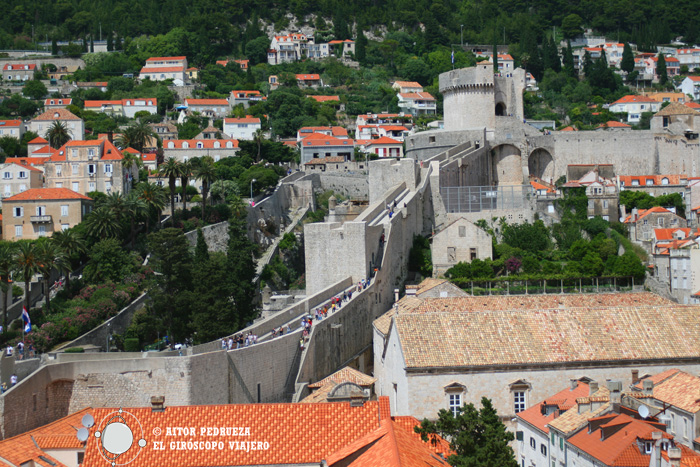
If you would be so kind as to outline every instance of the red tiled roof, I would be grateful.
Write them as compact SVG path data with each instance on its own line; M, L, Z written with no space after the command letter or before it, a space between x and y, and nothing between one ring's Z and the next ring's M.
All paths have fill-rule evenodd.
M173 57L152 57L147 59L146 62L157 61L171 61L175 60L182 61L186 60L186 56L177 56Z
M407 130L409 129L404 126L396 125L376 125L377 128L382 128L386 131L409 131Z
M36 172L42 173L42 171L41 170L34 167L19 163L18 161L13 161L14 158L7 158L4 164L1 165L10 164L15 165L24 169L25 169Z
M22 120L0 120L0 127L18 127L22 124Z
M420 92L416 93L401 93L398 95L405 99L412 100L435 100L435 99L430 93L424 92Z
M99 139L97 140L72 140L54 152L52 156L48 159L52 162L59 162L66 161L66 153L69 148L80 147L97 147L101 148L101 152L99 155L100 160L122 160L122 153L107 139Z
M547 193L553 193L556 191L549 187L542 184L533 180L530 181L531 186L537 190L546 190Z
M313 81L320 80L320 75L318 74L296 74L295 76L297 81Z
M224 123L251 123L256 124L254 123L260 124L261 122L260 118L248 116L247 117L241 118L224 118Z
M141 69L140 74L155 73L176 72L180 72L184 71L184 65L179 66L163 67L144 67Z
M687 102L683 104L692 109L700 109L700 104L693 102Z
M48 141L45 139L39 136L26 143L29 144L48 144Z
M609 121L605 123L598 126L597 128L631 128L631 126L617 121Z
M697 398L700 393L700 378L677 369L672 369L644 379L653 381L653 397L658 400L666 404L672 405L685 411L693 414L700 411L700 399ZM641 381L634 386L639 390L644 386Z
M40 155L46 154L46 156L40 156L43 157L49 157L55 150L48 145L46 145L32 152L31 154L36 155L42 154Z
M75 84L79 87L106 87L108 86L108 82L78 82Z
M651 98L639 95L627 95L610 104L611 106L617 104L640 103L659 103Z
M562 413L567 410L576 405L576 399L589 395L589 388L588 384L578 381L576 389L567 388L547 398L546 400L534 405L526 410L518 413L517 417L521 419L540 431L544 433L549 433L549 429L548 424ZM552 410L548 416L542 409L546 406L552 406L556 406L556 410Z
M309 97L319 102L340 101L339 96L317 96L311 95L307 97Z
M85 199L90 200L91 198L66 188L33 188L13 196L5 198L4 202L13 201L49 200L58 200Z
M231 96L232 94L234 98L243 98L251 96L259 96L261 95L260 91L254 90L234 90L232 91L231 92ZM242 97L238 97L237 94L244 94L244 96Z
M691 234L692 228L658 228L654 230L654 234L657 241L663 241L674 240L673 233L680 230L684 233L684 238Z
M168 407L162 412L155 412L148 408L124 408L123 410L138 420L149 443L128 466L133 467L149 467L154 465L187 466L320 464L323 460L381 427L380 422L385 421L390 422L389 403L388 398L382 397L377 401L365 402L363 406L351 407L349 403L292 404L242 404ZM168 449L170 443L220 441L225 444L225 449L181 450ZM104 463L98 443L87 443L85 454L85 465L96 465ZM206 436L206 427L241 427L245 436ZM94 437L95 431L104 429L102 421L117 409L111 408L93 408L93 415L97 423L90 430L90 436ZM191 436L175 433L169 436L166 430L170 427L195 427L195 434ZM130 458L139 448L135 442L131 449L121 456L119 460ZM166 450L153 450L154 441L163 441ZM253 443L256 449L246 450L244 444ZM205 427L205 434L201 434L201 427ZM244 448L236 450L236 444Z
M406 88L419 88L423 89L421 84L417 82L403 81L396 81L395 80L394 85L398 85L399 87Z
M186 99L185 101L188 106L191 105L195 106L202 105L209 105L226 106L230 105L226 99Z
M661 431L663 438L671 439L674 438L665 432L665 424L638 420L624 414L611 414L589 420L589 425L597 427L591 431L584 429L569 438L568 442L582 451L609 466L646 467L650 464L650 454L642 454L637 444L637 439L651 440L651 433L655 431Z
M130 154L137 155L137 156L141 155L141 152L131 147L129 147L127 148L122 150L122 154L126 152L129 152Z
M672 185L677 185L681 184L683 180L687 180L687 175L639 175L635 176L626 175L624 176L619 176L619 180L627 187L636 186L631 183L636 180L640 186L646 186L647 182L651 181L653 185L662 185L663 179L667 179L667 184Z
M302 146L306 147L321 146L347 146L354 147L354 141L351 139L342 139L322 134L315 133L308 136L302 140Z
M579 130L572 126L568 126L564 128L559 131L577 131Z
M20 71L27 70L27 71L36 69L36 65L34 64L5 64L3 68L3 71Z
M51 109L41 114L33 119L32 121L40 121L63 120L79 120L81 119L69 111L65 109L61 108L56 109Z
M700 81L700 76L687 76L687 79L690 79L692 81Z
M675 214L667 209L662 207L657 206L646 210L638 210L637 215L637 220L641 220L646 216L653 213L662 214L660 213L667 214L665 213L671 214ZM630 214L625 218L624 223L632 222L632 214Z
M26 166L33 165L43 165L49 159L46 157L11 157L6 159L6 162L13 161L21 164Z
M498 59L501 60L511 61L514 60L512 56L509 54L498 54Z
M46 98L44 104L45 106L56 105L71 105L72 103L72 99L70 98ZM53 104L50 102L54 100Z
M382 137L377 139L371 140L371 141L368 145L368 146L377 145L402 145L402 143L389 137L384 136Z

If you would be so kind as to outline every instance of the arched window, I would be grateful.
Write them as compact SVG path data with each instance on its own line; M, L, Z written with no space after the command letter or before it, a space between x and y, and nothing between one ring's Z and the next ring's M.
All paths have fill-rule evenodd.
M669 179L665 177L662 180L662 185L668 185L669 183Z
M220 148L221 146L219 141L215 141L214 146L214 148Z
M168 144L168 148L174 148L175 146L173 142L169 142Z
M182 143L182 148L185 149L189 148L189 143L186 141Z
M229 148L233 148L233 143L230 141L229 140L226 144L226 147Z
M202 142L198 142L196 147L199 149L202 149L203 148L203 144Z

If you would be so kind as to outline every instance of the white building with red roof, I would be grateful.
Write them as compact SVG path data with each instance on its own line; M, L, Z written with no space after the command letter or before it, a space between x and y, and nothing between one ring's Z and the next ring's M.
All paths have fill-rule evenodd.
M627 123L638 123L641 119L641 114L645 112L656 112L660 109L661 103L649 97L638 95L627 95L610 104L609 110L614 113L627 113Z
M233 92L232 90L228 99L230 107L233 108L238 105L243 105L244 109L261 102L267 99L260 91L254 90L234 90Z
M44 100L44 109L49 110L59 108L65 108L69 105L72 105L72 98L48 98Z
M403 142L384 136L376 139L364 140L358 140L357 143L362 151L375 154L380 158L391 157L403 157Z
M341 139L324 133L315 132L305 137L298 142L301 154L301 164L303 165L317 158L327 158L334 157L341 158L345 161L350 161L354 159L354 155L355 141L346 137Z
M412 93L423 92L423 87L420 83L413 81L395 81L392 85L393 89L400 93Z
M86 100L84 103L84 109L101 113L105 113L111 115L123 116L129 118L135 118L135 113L144 111L153 114L158 114L158 103L156 98L129 98L118 100Z
M348 134L346 129L342 127L338 126L321 126L319 127L303 127L298 130L297 135L297 141L300 141L308 136L315 134L321 134L341 139L348 139Z
M262 127L260 118L254 117L248 114L246 117L240 118L225 118L223 124L223 133L236 140L253 140L256 131L260 130Z
M85 133L84 121L66 109L60 108L49 110L30 120L27 129L37 134L42 137L46 138L47 132L55 122L60 122L65 125L72 139L77 140L83 140Z
M303 50L310 39L304 33L292 33L287 35L276 35L272 38L270 46L268 50L267 57L268 64L273 65L277 65L283 63L292 62L301 59Z
M303 88L317 88L323 86L323 82L319 74L296 74L295 76L297 83L298 87Z
M149 79L152 81L163 81L168 79L172 79L174 85L179 86L185 85L188 65L186 56L178 56L176 57L152 57L147 59L139 74L140 80Z
M25 130L25 126L22 120L0 120L0 137L9 136L16 138L20 140L24 134ZM8 156L13 156L16 154L5 155Z
M437 106L435 98L429 93L425 92L419 92L415 93L398 93L397 95L399 100L398 105L403 112L416 116L425 115L435 115L436 113Z
M115 192L127 194L131 186L131 179L129 174L134 172L123 167L122 161L123 155L109 140L103 139L86 141L70 141L54 152L44 165L44 170L47 188L69 188L73 191L84 194L96 191L109 194Z
M4 81L24 81L33 80L36 69L36 64L16 63L7 63L3 66L2 73L2 77Z
M675 56L679 61L680 66L686 65L691 73L693 71L697 68L700 68L700 48L682 48L675 51Z
M14 158L10 158L0 165L0 199L7 198L33 188L41 188L43 185L43 179L42 170L13 161Z

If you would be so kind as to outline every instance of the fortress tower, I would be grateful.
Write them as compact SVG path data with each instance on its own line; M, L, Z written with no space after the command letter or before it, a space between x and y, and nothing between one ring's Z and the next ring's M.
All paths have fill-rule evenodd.
M488 62L481 62L474 67L458 69L441 74L439 78L439 88L444 97L444 114L445 130L468 130L485 128L489 131L493 131L496 127L496 116L511 116L523 120L523 104L522 97L525 86L525 71L519 68L504 76L495 76L493 72L493 64Z

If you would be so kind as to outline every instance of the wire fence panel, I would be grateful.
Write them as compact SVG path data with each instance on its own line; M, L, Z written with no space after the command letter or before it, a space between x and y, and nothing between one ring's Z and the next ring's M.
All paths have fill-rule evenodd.
M529 185L515 185L511 186L474 186L440 187L440 193L447 211L451 213L468 212L476 212L494 210L513 210L524 209L528 207L527 201L533 194L533 188Z

